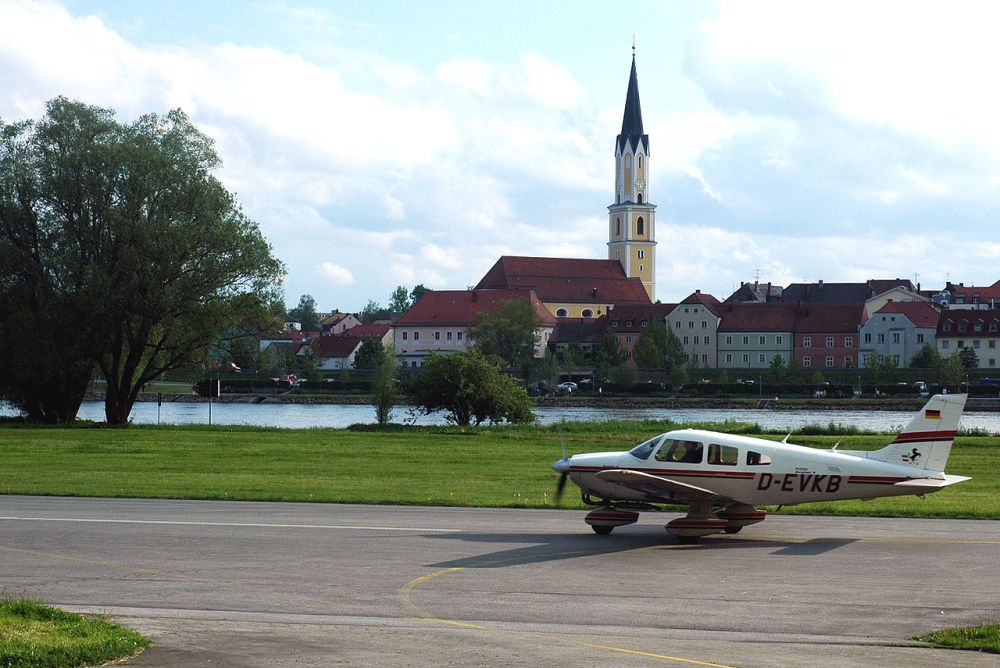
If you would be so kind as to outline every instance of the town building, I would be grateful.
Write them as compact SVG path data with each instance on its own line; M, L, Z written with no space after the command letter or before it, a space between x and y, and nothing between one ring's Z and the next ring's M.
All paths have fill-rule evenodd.
M998 350L1000 335L1000 310L954 309L949 308L940 314L936 335L937 349L942 358L958 354L965 348L970 348L975 354L977 359L976 368L996 369L1000 354Z
M416 368L421 367L425 358L432 352L447 353L467 351L472 345L467 331L476 322L477 314L493 312L502 306L504 302L515 300L528 300L541 321L539 332L539 342L535 352L535 357L542 357L557 320L541 301L532 289L477 289L471 290L434 290L427 293L393 324L393 337L397 356L408 366Z
M678 338L684 351L685 361L691 368L716 368L718 364L718 343L717 339L718 327L725 306L712 295L696 290L668 313L666 321Z
M668 315L677 306L673 304L622 304L616 306L607 319L609 329L616 336L623 359L630 365L635 366L634 354L636 345L642 334L648 330L649 326L656 322L665 323Z
M724 369L762 370L769 368L774 358L779 355L787 365L792 358L797 304L777 303L738 303L724 305L717 331L718 353L717 368Z
M655 206L649 201L650 165L649 136L644 133L635 62L635 47L633 46L632 61L621 130L615 141L615 202L609 206L609 228L608 259L620 262L628 276L640 278L650 301L655 300Z
M909 367L913 356L926 345L936 347L936 335L939 317L939 309L927 301L915 301L899 302L893 301L887 303L868 318L859 330L860 341L858 367L863 368L870 368L874 363L892 359L898 367L904 368Z
M947 297L948 307L954 309L1000 309L1000 280L989 286L967 286L963 283L955 284L948 281L943 292Z
M796 308L793 329L793 357L803 369L841 369L857 367L859 329L866 318L865 304L802 304Z

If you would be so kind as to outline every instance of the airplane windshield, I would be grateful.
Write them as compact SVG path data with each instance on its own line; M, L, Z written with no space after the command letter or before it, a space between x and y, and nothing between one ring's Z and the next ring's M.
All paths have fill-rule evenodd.
M647 460L652 452L655 448L662 435L659 435L646 441L630 450L629 453L634 457L641 460Z

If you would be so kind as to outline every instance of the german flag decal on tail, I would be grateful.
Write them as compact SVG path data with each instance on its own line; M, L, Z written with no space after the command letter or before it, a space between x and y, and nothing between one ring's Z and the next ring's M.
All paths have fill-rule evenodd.
M925 419L940 420L941 416L940 410L929 409L924 411L924 415Z

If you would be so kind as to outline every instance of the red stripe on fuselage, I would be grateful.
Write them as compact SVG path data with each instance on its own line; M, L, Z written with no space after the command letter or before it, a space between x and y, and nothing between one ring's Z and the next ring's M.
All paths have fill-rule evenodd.
M719 478L754 479L755 472L703 470L688 470L649 468L626 468L611 466L572 466L569 472L598 472L606 470L630 470L655 475L662 475Z
M871 476L849 476L847 481L848 483L863 484L877 484L892 485L904 481L914 479L907 477Z

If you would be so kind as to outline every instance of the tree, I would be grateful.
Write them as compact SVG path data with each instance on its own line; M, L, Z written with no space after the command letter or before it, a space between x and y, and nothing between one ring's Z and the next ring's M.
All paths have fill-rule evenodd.
M621 364L610 369L610 380L619 387L624 389L628 389L632 387L638 382L639 376L638 369L630 365L625 364Z
M635 348L635 354L637 365L642 368L664 369L668 372L683 364L684 360L683 348L675 333L662 321L656 321L649 324L647 328L640 336Z
M417 302L424 294L431 290L427 288L422 284L418 284L411 290L410 295L410 304L411 306Z
M316 303L314 298L310 295L301 295L298 305L294 308L288 311L288 315L296 320L300 323L302 331L317 332L320 328L320 324L316 309Z
M410 396L426 415L439 410L448 411L447 421L461 426L478 425L485 421L496 423L507 421L513 423L531 422L535 419L531 411L531 403L526 391L517 381L501 372L499 368L503 362L498 358L484 355L474 349L467 352L449 354L431 353L425 360L422 371L413 384Z
M911 357L910 364L910 368L927 369L934 369L940 362L941 357L934 347L925 343L920 350Z
M200 133L179 109L162 116L147 115L126 126L116 122L112 111L58 98L49 102L44 119L0 127L0 282L2 349L30 359L35 372L26 376L22 365L4 376L18 381L19 391L7 393L30 414L60 421L72 421L95 366L106 379L105 415L109 424L124 425L141 388L167 371L203 361L209 346L224 332L248 320L263 319L278 296L284 269L256 227L212 173L220 165L210 138ZM36 320L30 341L9 333L20 317ZM48 350L48 359L34 361L32 350ZM60 322L47 322L48 314L57 314Z
M964 369L974 369L978 367L979 363L978 356L973 348L966 346L960 350L958 354L961 364Z
M363 341L355 354L353 365L354 369L376 369L381 363L385 353L384 348L380 340L376 338L370 338Z
M777 354L772 357L767 375L770 382L779 383L784 380L788 373L788 368L782 355L781 354Z
M398 368L395 362L395 357L391 348L385 348L375 339L368 339L378 344L378 358L374 367L375 371L372 379L371 390L371 400L376 412L376 418L379 425L384 425L390 422L392 417L392 412L398 397L397 383L398 373Z
M389 312L378 303L370 299L359 315L360 321L364 324L371 324L380 319L388 318Z
M540 338L538 329L542 323L541 318L529 301L516 299L501 302L495 311L477 313L473 325L468 328L468 335L477 350L484 355L495 355L504 361L509 368L516 372L530 365Z
M405 286L398 285L391 294L388 309L392 313L402 313L408 310L411 306L410 293L406 290Z

